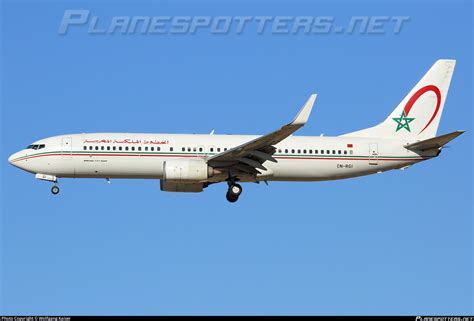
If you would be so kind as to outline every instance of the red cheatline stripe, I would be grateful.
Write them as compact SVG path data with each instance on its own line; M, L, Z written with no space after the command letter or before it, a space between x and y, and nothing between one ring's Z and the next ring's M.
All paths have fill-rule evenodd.
M382 157L376 158L350 158L348 157L344 158L340 158L334 157L336 158L322 157L324 158L318 157L275 157L273 158L282 159L290 159L311 160L373 160L387 161L408 160L416 160L423 159L422 157L418 158L386 158Z
M123 157L160 157L197 158L202 156L193 155L161 154L95 154L88 154L84 153L78 154L68 154L55 153L51 154L34 155L27 157L15 160L13 161L15 162L23 160L48 156L80 156L84 157L109 156L116 157L114 156ZM309 160L372 160L368 157L364 158L360 157L359 158L341 157L309 157L287 156L276 156L273 158L280 159ZM372 159L376 159L380 161L399 161L420 160L424 157L416 158L400 158L381 157Z
M78 154L70 154L52 153L54 154L34 155L14 160L14 162L34 158L36 158L48 156L63 156L67 157L72 156L81 156L85 157L98 156L120 156L131 157L135 156L146 157L198 157L200 156L192 155L187 155L165 154L150 154L152 155L146 154L88 154L84 153Z

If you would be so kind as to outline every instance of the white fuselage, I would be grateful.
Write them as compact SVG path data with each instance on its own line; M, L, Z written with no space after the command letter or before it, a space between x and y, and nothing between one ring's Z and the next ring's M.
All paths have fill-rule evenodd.
M311 94L292 121L263 136L241 135L219 135L108 133L75 134L52 137L40 140L9 157L10 164L36 174L36 178L54 182L51 193L59 194L57 178L112 178L160 179L160 190L171 192L200 192L212 183L225 182L229 185L225 198L232 203L237 201L243 190L239 182L280 181L319 181L341 179L377 173L393 169L403 169L415 163L438 156L443 146L464 132L458 131L439 136L436 135L455 64L451 59L439 59L384 121L374 126L336 137L293 136L308 120L317 97L315 93Z
M185 158L189 159L206 158L259 137L250 135L216 135L160 134L96 133L92 134L78 134L50 137L33 143L42 148L21 150L9 158L10 163L29 172L55 178L65 177L74 178L138 178L163 179L163 162L173 159ZM264 162L267 170L253 178L243 179L241 181L315 181L339 179L371 174L397 168L402 168L423 160L437 156L437 154L419 154L402 147L412 141L391 139L344 137L291 136L276 145L277 152L273 155L277 162ZM209 178L202 182L213 182L222 181L222 177L217 176Z

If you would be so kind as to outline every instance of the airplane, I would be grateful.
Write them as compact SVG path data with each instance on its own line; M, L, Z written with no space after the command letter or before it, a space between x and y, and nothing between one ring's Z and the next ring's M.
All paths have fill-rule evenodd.
M26 148L11 155L7 160L13 165L32 174L38 179L53 182L51 193L59 194L58 178L66 178L139 179L160 179L160 190L170 192L201 192L211 184L223 182L228 184L226 199L232 203L237 201L242 192L242 187L239 183L252 182L256 183L272 181L319 181L345 179L397 169L403 170L416 163L438 157L445 144L465 132L460 130L439 136L436 135L455 65L455 60L443 59L437 61L384 121L372 127L334 137L318 136L292 136L295 132L306 124L317 96L312 94L292 121L279 129L263 136L247 135L185 134L161 134L97 133L62 135L38 140Z

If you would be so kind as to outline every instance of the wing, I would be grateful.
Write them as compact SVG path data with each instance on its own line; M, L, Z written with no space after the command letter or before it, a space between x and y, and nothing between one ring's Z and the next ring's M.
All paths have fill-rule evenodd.
M267 161L278 162L272 155L276 152L274 145L280 142L305 125L308 119L317 95L312 94L292 122L273 132L250 141L211 157L207 161L208 165L214 168L229 172L230 176L249 175L255 176L262 173L259 170L267 170L262 164Z

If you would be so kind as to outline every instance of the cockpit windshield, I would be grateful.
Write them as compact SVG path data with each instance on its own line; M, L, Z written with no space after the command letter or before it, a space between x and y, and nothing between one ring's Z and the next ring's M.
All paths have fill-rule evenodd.
M33 145L29 145L26 149L32 149L36 150L40 149L45 148L45 144L31 144Z

